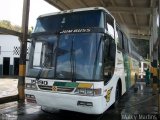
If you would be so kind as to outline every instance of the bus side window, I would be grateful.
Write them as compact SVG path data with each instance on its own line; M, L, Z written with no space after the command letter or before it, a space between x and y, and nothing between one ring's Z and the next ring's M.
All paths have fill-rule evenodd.
M118 39L118 48L123 49L124 49L123 36L122 32L120 31L118 27L117 26Z
M129 50L128 45L128 40L126 36L124 35L123 34L123 38L124 48L126 53L129 53L129 51L128 48Z
M111 78L114 72L115 62L116 47L115 42L112 38L108 38L105 40L104 47L104 66L103 71L104 83L107 83Z
M106 15L106 27L109 34L114 38L114 20L111 15L107 14Z

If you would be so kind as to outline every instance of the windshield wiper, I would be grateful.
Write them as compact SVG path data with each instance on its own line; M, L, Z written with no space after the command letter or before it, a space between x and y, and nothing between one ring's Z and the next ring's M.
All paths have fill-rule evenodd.
M75 74L76 64L75 59L74 48L73 50L75 36L74 34L72 41L71 42L70 56L70 58L71 69L71 73L72 79L71 77L73 83L74 81L75 83L76 78Z

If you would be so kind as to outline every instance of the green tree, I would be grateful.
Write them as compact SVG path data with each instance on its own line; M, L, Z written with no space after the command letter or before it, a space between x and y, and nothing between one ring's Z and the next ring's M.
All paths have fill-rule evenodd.
M1 27L12 30L19 32L21 32L21 26L17 25L15 25L11 24L11 22L7 20L0 20L0 27ZM32 28L32 27L29 29L28 28L28 32L30 35L33 29Z
M0 27L7 28L8 29L12 29L12 26L10 21L6 20L1 20L0 23Z

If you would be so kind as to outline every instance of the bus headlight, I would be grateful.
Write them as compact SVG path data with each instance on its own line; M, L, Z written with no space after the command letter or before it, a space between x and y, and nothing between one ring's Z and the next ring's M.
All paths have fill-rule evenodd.
M85 89L79 89L79 93L81 94L85 94L86 90L85 92Z
M90 89L86 88L88 89L84 88L77 88L75 91L76 94L90 96L96 96L101 95L102 92L100 91L102 91L101 88L94 89Z
M93 89L86 89L86 94L89 95L93 95L94 92Z
M36 84L26 83L25 86L26 89L29 89L36 90L37 88Z

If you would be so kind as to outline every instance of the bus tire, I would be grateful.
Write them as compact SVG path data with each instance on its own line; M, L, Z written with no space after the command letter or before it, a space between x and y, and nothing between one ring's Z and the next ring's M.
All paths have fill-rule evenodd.
M59 113L60 111L60 109L51 108L49 107L41 106L41 110L45 112L52 113Z
M135 80L135 84L138 80L138 76L135 72L135 79L134 77Z
M121 80L118 80L117 86L116 87L115 98L115 102L112 106L114 107L112 108L117 108L119 101L119 100L121 96L121 86L122 88L121 84Z

